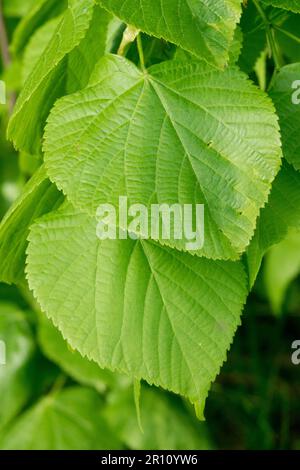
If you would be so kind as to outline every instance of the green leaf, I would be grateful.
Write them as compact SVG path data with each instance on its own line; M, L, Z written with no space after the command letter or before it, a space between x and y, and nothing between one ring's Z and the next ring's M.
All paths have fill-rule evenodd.
M18 414L27 402L32 394L33 382L35 371L33 366L35 354L35 347L33 335L24 314L16 307L10 304L0 303L0 341L5 344L4 359L6 356L6 365L0 364L0 394L1 398L0 417L0 428L2 428L13 418ZM3 352L1 347L1 353Z
M141 418L144 430L142 434L139 428L131 389L127 390L117 390L110 395L108 405L105 410L105 414L111 426L126 445L128 448L136 450L191 450L195 449L202 450L208 450L212 448L205 423L200 423L189 414L180 399L171 395L149 387L143 386L141 390Z
M96 64L106 51L108 26L111 20L111 15L97 5L94 8L93 15L89 29L87 31L86 35L78 47L71 52L68 58L68 68L66 88L66 93L72 93L87 86L88 82Z
M100 241L96 235L96 220L75 210L68 203L56 212L44 217L32 227L28 252L27 276L30 286L43 310L61 331L72 347L78 349L81 354L97 362L101 367L126 373L135 379L142 379L188 397L193 402L204 399L224 360L236 329L240 322L240 314L247 295L246 278L241 263L225 262L214 262L169 249L150 241L116 240Z
M36 154L40 151L41 139L46 119L52 106L56 99L66 93L85 87L94 65L94 61L98 61L105 51L106 41L106 30L104 26L108 24L110 16L98 6L94 6L94 0L70 0L69 7L64 13L63 18L43 53L40 57L24 86L19 97L8 128L8 136L14 143L15 147ZM23 126L24 122L28 123L25 131ZM101 21L98 20L101 14Z
M45 133L45 161L49 176L68 197L74 205L94 216L100 203L111 203L117 206L119 196L127 196L130 204L141 203L148 207L152 204L205 204L205 245L197 254L216 259L236 259L245 249L253 235L259 210L266 202L271 184L279 168L281 155L280 140L277 118L270 100L247 80L235 67L222 73L199 61L193 62L170 61L152 67L144 74L132 64L119 56L108 55L101 60L95 70L87 89L62 99L56 104L49 118ZM163 240L159 241L182 250L186 250L186 240Z
M34 32L48 20L57 16L67 7L67 0L35 0L34 6L29 10L27 14L18 25L14 33L11 48L12 51L15 56L19 56L22 52ZM28 3L23 0L23 4Z
M122 447L118 439L113 435L101 413L103 403L98 394L92 390L78 387L73 387L48 396L44 398L20 417L5 433L0 440L0 449L5 450L87 450L118 449Z
M243 44L243 35L240 26L237 26L237 27L235 31L233 41L229 50L229 65L233 65L237 63L239 59L242 50Z
M242 49L243 41L243 36L241 28L237 26L234 33L234 37L229 50L229 60L228 64L231 65L235 65L238 60ZM174 58L177 60L195 61L196 59L194 55L185 50L181 48L177 48L176 53L175 51Z
M171 0L154 1L150 0L101 0L102 5L128 24L132 25L151 35L168 40L209 62L218 66L222 67L228 62L228 53L233 37L234 31L241 14L241 0L220 0L216 2L212 0Z
M299 0L263 0L263 3L266 5L271 5L278 8L281 8L292 11L296 13L300 13L300 7Z
M268 204L261 212L260 216L254 237L247 251L246 260L248 268L250 287L252 287L257 276L263 257L270 247L280 242L287 235L289 227L300 227L300 174L296 171L289 164L284 164L274 183Z
M115 379L113 374L106 370L101 369L96 363L84 358L76 351L71 349L58 330L54 326L51 321L47 319L45 315L41 313L39 316L39 325L38 334L39 340L42 350L46 357L61 367L61 369L79 383L87 386L94 387L97 391L102 392L109 386L110 387L115 384Z
M42 26L36 30L34 34L32 35L24 52L23 63L23 67L22 74L24 83L34 69L38 61L46 49L56 30L61 21L61 16L57 17L52 19L47 22Z
M44 168L42 166L27 184L24 189L24 191L12 206L0 224L0 257L1 261L0 270L0 280L9 284L22 282L24 277L25 255L27 244L27 238L30 226L35 219L59 206L63 200L63 197L56 188L47 178Z
M279 244L273 247L267 255L264 267L264 278L267 294L270 300L273 311L276 314L280 314L287 290L290 284L300 273L300 231L299 230L291 230L287 237Z
M288 65L282 68L277 75L270 93L270 95L274 102L279 116L283 147L283 153L288 162L294 166L298 170L300 170L300 143L299 139L300 117L300 63Z

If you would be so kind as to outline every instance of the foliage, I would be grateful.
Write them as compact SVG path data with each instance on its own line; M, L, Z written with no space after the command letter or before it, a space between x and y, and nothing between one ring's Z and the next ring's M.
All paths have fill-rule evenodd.
M0 286L0 337L8 348L7 366L0 366L0 392L5 404L0 414L0 447L4 449L212 448L216 445L226 447L226 437L209 422L228 391L222 386L228 365L222 368L239 325L245 303L245 320L256 303L269 301L274 312L280 316L300 271L299 248L300 214L300 163L298 135L300 127L300 9L296 0L181 0L70 0L8 1L0 3L10 49L2 42L2 76L8 88L8 105L1 108L0 170L0 281L17 287ZM187 239L146 238L145 233L128 240L98 240L96 213L99 204L116 204L120 196L127 196L130 204L205 204L205 244L191 253L186 248ZM266 424L272 408L261 415L261 445L266 448L287 445L284 424L279 444ZM247 435L236 447L256 446ZM202 419L209 390L206 425L195 418ZM242 342L239 330L232 355ZM255 372L260 381L265 373L257 365ZM270 383L277 379L277 371L270 373ZM249 354L257 353L252 344ZM35 371L44 369L37 379Z

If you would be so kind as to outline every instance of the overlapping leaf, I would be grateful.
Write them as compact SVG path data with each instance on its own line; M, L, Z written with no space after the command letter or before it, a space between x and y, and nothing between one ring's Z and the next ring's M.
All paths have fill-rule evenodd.
M137 203L146 205L151 213L151 204L205 204L205 245L197 253L213 258L237 258L245 249L253 234L259 210L266 202L271 185L280 165L281 151L277 118L270 100L247 80L235 67L222 73L201 62L184 62L170 61L150 68L147 73L140 72L131 62L111 54L100 61L87 88L78 93L60 100L51 113L45 135L45 160L49 176L75 205L94 216L99 204L108 202L118 206L118 196L127 196L131 204ZM159 241L185 251L186 239Z
M235 65L239 58L242 49L243 43L243 34L241 29L238 25L235 30L233 40L229 49L229 58L228 65ZM195 56L191 53L183 49L178 47L175 53L173 58L177 60L195 61Z
M186 396L193 402L204 399L224 360L236 329L240 321L240 313L247 294L245 275L241 263L211 261L157 245L150 241L114 240L100 241L96 235L96 220L73 209L68 203L56 212L46 216L33 226L30 236L27 272L30 286L42 308L59 328L72 346L104 368L116 369L124 372L135 378L143 378L152 383Z
M28 77L33 70L36 64L46 49L57 28L61 21L61 15L48 21L35 32L30 39L26 48L24 52L22 63L22 75L24 82Z
M235 29L241 13L241 0L186 0L171 0L100 0L103 6L127 23L135 26L148 34L163 38L178 45L211 63L222 67L228 62L228 53Z

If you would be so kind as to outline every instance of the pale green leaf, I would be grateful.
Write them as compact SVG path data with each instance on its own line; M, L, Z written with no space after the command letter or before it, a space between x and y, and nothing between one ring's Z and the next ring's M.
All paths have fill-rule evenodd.
M16 420L0 439L0 449L5 450L89 450L118 449L122 447L120 441L114 437L101 413L103 403L98 394L92 390L77 387L67 389L44 398Z
M102 5L128 24L132 25L151 35L165 39L176 44L211 63L223 67L228 61L228 53L233 37L235 28L239 20L241 12L241 0L200 0L175 0L171 2L167 0L101 0Z
M48 21L44 25L37 29L30 39L24 53L23 61L23 65L22 76L24 82L32 72L36 64L44 52L47 46L54 34L58 26L61 21L61 15Z
M84 38L78 47L71 52L68 58L68 65L66 89L66 93L72 93L85 87L88 83L92 72L96 64L106 51L107 41L108 26L111 20L111 15L97 5L94 8L93 15L90 26Z
M61 204L63 197L52 183L48 179L43 167L41 167L27 184L24 189L21 195L12 206L0 224L0 257L1 261L0 268L0 281L8 283L18 283L22 281L24 276L25 257L25 253L27 245L27 238L30 226L35 219L57 207Z
M170 61L152 67L144 74L130 62L117 56L109 55L100 60L86 89L60 100L51 112L45 132L45 160L49 176L68 197L74 205L94 216L99 204L108 202L117 205L119 196L127 196L129 204L139 203L148 207L150 219L151 204L205 204L205 245L197 253L211 258L236 259L245 249L253 235L259 210L266 202L271 184L279 168L281 156L280 139L277 119L271 101L235 68L220 72L200 61L192 62ZM160 236L159 241L182 250L186 250L186 240L164 239Z
M247 282L241 263L214 261L196 257L161 246L149 241L117 240L100 241L96 235L96 221L65 204L61 209L43 218L32 227L28 252L27 276L29 284L42 308L61 331L72 347L78 349L81 354L98 363L102 367L126 373L135 379L142 379L188 397L193 402L206 398L211 383L219 372L240 320L241 311L247 295Z

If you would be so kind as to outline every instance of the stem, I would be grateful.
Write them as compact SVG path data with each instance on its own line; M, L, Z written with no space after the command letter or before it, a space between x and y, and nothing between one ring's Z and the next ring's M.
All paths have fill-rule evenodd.
M280 32L286 35L286 36L300 44L300 38L297 36L287 31L276 25L273 26Z
M141 67L143 71L146 71L144 55L141 36L140 33L137 37L137 46L139 55L140 63Z
M48 396L51 397L55 396L64 386L66 382L67 378L62 372L57 378L53 385L52 389L50 391Z
M128 25L124 31L123 34L122 40L118 50L118 55L125 56L127 51L130 46L136 39L139 33L139 30L134 27L130 25Z
M269 28L268 35L268 39L275 65L275 67L276 73L281 67L281 59L279 54L277 44L274 35L274 30L273 28Z
M253 0L253 2L261 17L266 26L270 27L270 22L265 12L261 6L258 0Z
M275 67L274 72L269 85L268 90L272 87L275 78L277 74L281 67L281 57L280 57L276 41L274 35L274 25L271 23L262 7L261 6L258 0L252 0L258 12L262 19L265 26L268 43L272 57L273 57Z

